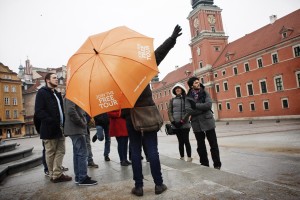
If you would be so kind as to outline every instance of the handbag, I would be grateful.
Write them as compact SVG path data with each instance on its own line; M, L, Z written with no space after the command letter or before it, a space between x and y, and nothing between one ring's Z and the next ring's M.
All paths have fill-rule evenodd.
M135 107L130 110L130 113L133 126L135 130L141 132L141 133L146 132L157 132L161 128L163 124L163 120L160 114L158 109L157 109L156 105L152 105L154 106L139 107Z
M172 125L170 124L166 124L165 127L165 131L167 135L175 135L175 133L172 128Z

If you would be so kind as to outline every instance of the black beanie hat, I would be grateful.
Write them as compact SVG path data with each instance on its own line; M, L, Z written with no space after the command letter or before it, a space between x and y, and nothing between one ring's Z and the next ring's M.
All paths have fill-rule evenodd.
M187 83L190 89L191 87L192 89L193 84L195 80L199 80L200 79L196 77L192 77L188 79L190 80L187 81Z

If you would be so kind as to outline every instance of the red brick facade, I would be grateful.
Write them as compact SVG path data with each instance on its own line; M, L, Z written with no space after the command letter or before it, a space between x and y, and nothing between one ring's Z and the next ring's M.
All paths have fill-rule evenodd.
M161 81L153 84L153 93L154 99L166 121L168 120L167 113L167 105L171 96L168 92L176 82L181 82L185 83L189 77L196 75L205 84L207 91L211 94L213 101L213 109L216 120L242 120L296 118L300 118L300 36L300 9L259 29L239 39L228 44L227 37L224 33L221 14L221 9L214 5L202 5L200 4L192 10L188 18L190 23L191 38L192 63L179 68L171 72Z

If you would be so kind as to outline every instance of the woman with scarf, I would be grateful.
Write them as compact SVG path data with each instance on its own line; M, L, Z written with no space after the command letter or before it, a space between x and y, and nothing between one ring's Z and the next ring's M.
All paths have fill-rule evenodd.
M187 156L187 161L190 162L192 161L191 154L191 147L189 139L189 133L191 126L189 122L189 116L186 112L185 107L186 87L181 83L176 83L172 89L172 93L173 97L170 101L169 105L168 112L169 119L172 124L172 128L174 133L176 134L179 144L179 148L180 158L181 160L185 160L184 155L184 147L185 145Z

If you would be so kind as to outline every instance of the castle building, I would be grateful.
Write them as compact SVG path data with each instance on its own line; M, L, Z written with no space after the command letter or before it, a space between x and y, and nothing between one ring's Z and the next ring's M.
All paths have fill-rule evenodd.
M165 120L168 120L167 113L167 109L169 101L172 97L169 91L176 82L186 83L189 77L193 76L197 76L204 85L211 96L213 101L213 112L217 120L248 120L271 119L300 118L300 69L300 20L300 9L293 12L279 19L274 15L270 17L270 23L230 43L224 31L221 13L222 9L215 5L213 0L192 0L192 10L188 16L190 27L191 37L191 41L190 45L192 54L192 62L171 72L161 81L152 84L153 92L153 97Z

